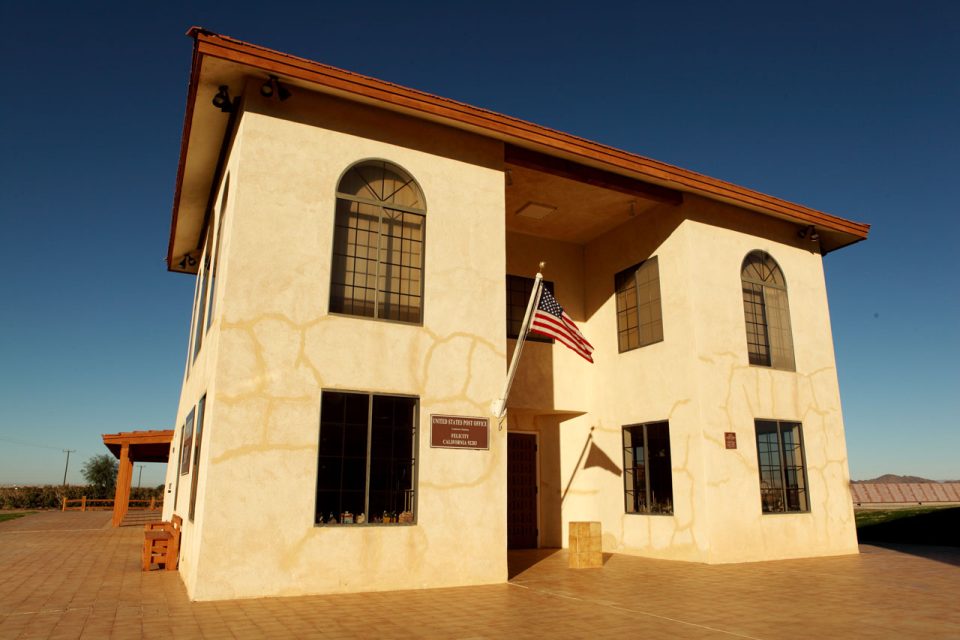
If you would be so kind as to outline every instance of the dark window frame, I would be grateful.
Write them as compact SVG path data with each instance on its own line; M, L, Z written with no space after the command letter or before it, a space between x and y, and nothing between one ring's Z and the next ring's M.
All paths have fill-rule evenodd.
M507 274L506 279L506 330L508 339L519 339L519 329L522 324L532 291L535 279L517 275ZM525 341L549 343L554 343L554 339L547 336L534 333L529 333ZM554 281L543 280L543 286L555 296ZM522 306L512 303L511 298L523 299ZM518 332L513 331L514 325L518 328Z
M662 306L662 293L660 284L659 263L657 256L653 256L615 274L614 281L618 352L623 353L664 341L664 328ZM656 284L656 296L652 297L648 284L655 280ZM651 270L656 274L652 280L641 281L641 275L646 276ZM651 315L651 321L643 322L643 314L648 311ZM631 313L636 320L636 324L630 324ZM645 338L645 330L648 334Z
M789 420L755 419L755 441L757 453L761 511L763 515L772 514L810 513L810 503L808 477L802 422ZM761 446L761 435L765 435L775 433L777 438L776 474L773 473L773 468L768 457L765 465L764 455L770 453ZM784 427L796 430L797 441L790 445L794 450L792 456L788 456L787 445L784 436ZM773 478L780 486L764 487L771 477L766 474L773 474ZM801 462L796 464L797 451Z
M782 268L770 254L762 250L753 250L747 254L742 262L740 274L748 361L750 365L788 371L796 371L795 350L787 284Z
M196 408L196 423L194 431L193 458L191 469L191 489L188 513L188 517L191 522L194 520L198 483L199 473L199 463L204 425L204 421L206 410L206 393L200 399Z
M177 510L179 494L179 487L181 476L177 468L174 495L174 513ZM179 465L181 463L182 459L183 442L185 433L185 422L180 428L180 452L177 457Z
M211 327L216 306L215 301L217 281L220 266L222 242L224 229L223 228L226 216L226 210L230 185L230 176L228 172L225 179L220 205L216 218L216 238L214 244L214 252L210 260L208 292L209 303L207 312L206 327L208 333Z
M674 516L672 453L669 424L669 420L663 420L622 426L622 442L624 489L624 504L625 514L651 516ZM650 454L650 430L662 428L665 432L666 450L666 475L669 479L669 494L664 503L658 503L653 484L662 481L663 472L659 469L652 471L653 464ZM642 449L643 463L642 496L638 495L640 467L637 463L637 448ZM633 442L639 432L642 443L639 447ZM654 472L658 476L652 480Z
M367 159L356 162L346 169L338 181L334 217L328 314L419 326L423 325L425 310L426 232L427 209L423 191L415 178L399 165L383 159ZM364 197L344 191L344 186L351 177L364 180L361 171L378 165L385 177L389 171L405 181L402 187L383 197ZM422 207L411 207L387 201L408 186L415 192ZM392 243L399 241L400 264L381 259L383 252L397 252ZM354 209L366 208L375 212L376 222L365 227L361 222L365 214ZM420 221L419 239L415 238L413 232L407 233L408 217L410 223ZM392 317L391 310L395 305L398 317L416 308L416 318ZM391 273L395 268L400 276L388 278L380 272L385 264ZM403 276L411 271L418 271L419 278L414 286L415 279ZM361 263L368 268L374 266L374 274L356 269ZM395 296L397 301L381 305L381 295L388 300ZM366 291L363 301L357 298L358 291ZM394 224L395 216L399 216L399 224ZM384 232L395 227L394 234ZM381 279L388 285L382 288ZM366 245L361 240L361 236L367 240ZM372 277L374 286L368 286ZM372 305L368 314L365 308ZM346 269L349 262L353 269ZM409 304L416 299L416 306ZM409 256L410 264L404 264ZM382 307L389 309L385 314Z
M188 474L190 470L191 455L193 440L195 413L196 409L192 408L184 423L181 441L181 451L179 475L183 476Z
M419 448L420 434L420 397L414 395L331 389L326 389L321 392L321 410L318 449L318 462L315 488L314 525L320 527L340 527L414 525L418 523L419 478L420 456ZM365 454L364 507L365 523L356 523L357 513L353 513L354 523L340 522L340 514L335 515L337 522L328 522L319 504L321 491L329 491L321 488L322 458L327 457L323 453L323 424L325 420L322 409L324 403L323 396L329 394L338 394L344 396L365 397L367 402ZM403 522L395 520L391 522L370 521L376 519L382 519L383 515L375 516L369 514L373 460L374 402L378 399L390 398L411 400L413 414L411 419L410 468L409 511L410 519ZM349 423L343 422L341 426L347 427ZM394 516L398 518L400 514L394 511ZM339 492L343 493L342 483ZM390 429L396 431L396 426Z
M192 361L194 364L201 350L205 333L205 323L207 307L208 275L210 267L213 237L213 231L208 227L201 259L201 266L198 270L198 297L194 331L194 340Z

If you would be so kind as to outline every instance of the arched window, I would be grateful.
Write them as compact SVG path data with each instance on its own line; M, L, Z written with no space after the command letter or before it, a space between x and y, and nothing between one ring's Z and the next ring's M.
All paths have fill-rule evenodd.
M750 252L743 261L741 274L747 343L750 364L795 371L795 363L786 282L780 267L768 253L759 250Z
M330 312L413 323L422 322L423 278L423 254L426 206L422 192L413 178L400 167L382 160L360 162L348 169L341 179L337 191L330 299Z

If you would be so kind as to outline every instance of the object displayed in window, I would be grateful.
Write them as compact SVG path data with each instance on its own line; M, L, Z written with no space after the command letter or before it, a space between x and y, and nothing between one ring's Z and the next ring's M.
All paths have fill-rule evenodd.
M804 512L809 510L801 423L771 420L755 420L762 512L767 513Z
M199 467L204 421L206 398L206 394L201 398L196 408L196 423L191 482L191 489L188 515L190 522L194 521L199 474Z
M193 440L193 434L195 410L191 410L182 429L181 446L180 475L186 475L190 470L191 453Z
M656 256L620 272L615 277L618 341L618 348L620 353L655 343L663 341L663 328L658 261Z
M414 480L419 399L413 397L344 392L324 391L322 395L315 520L315 524L413 523L415 511L415 485Z
M671 455L668 421L624 426L623 429L624 482L625 492L625 513L673 515L673 503Z
M507 295L507 339L518 339L535 280L527 277L512 275L507 275L506 285ZM553 339L546 336L534 333L530 333L527 337L527 341L554 343ZM554 294L554 285L552 281L542 280L544 288Z
M741 275L748 351L750 364L795 371L795 363L786 284L784 276L776 261L764 251L753 251L747 255L743 262Z
M364 161L351 167L340 180L337 192L329 312L412 323L422 323L423 297L423 257L426 208L422 192L414 179L401 168L386 161Z

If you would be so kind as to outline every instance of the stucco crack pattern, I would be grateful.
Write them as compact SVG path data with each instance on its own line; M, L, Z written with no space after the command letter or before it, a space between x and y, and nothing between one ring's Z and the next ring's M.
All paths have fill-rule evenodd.
M345 348L348 340L338 339L344 329L353 335L351 324L358 322L371 330L371 341L384 341L383 333L399 329L388 324L326 316L300 323L280 313L265 313L246 321L224 321L221 330L224 374L217 395L227 422L234 413L243 416L241 421L249 434L235 432L228 449L212 451L211 463L215 465L268 451L310 454L316 451L320 391L325 387L324 367L329 368L329 361L341 361L335 351ZM461 331L441 335L424 327L399 327L401 331L416 330L397 361L408 363L397 377L400 382L377 391L419 395L422 405L434 407L451 406L461 413L466 405L479 415L486 415L491 398L477 382L475 370L503 363L507 355L491 341L477 335ZM489 481L499 465L500 451L492 429L490 452L478 476L465 481L439 482L421 478L419 488L441 490L479 488ZM429 435L421 432L421 456ZM386 346L378 352L386 358L392 347ZM292 413L291 420L278 416L278 412ZM450 373L450 362L456 362L456 375ZM407 357L419 353L421 357Z
M473 381L474 362L478 347L484 347L492 357L506 359L506 352L498 350L492 342L474 334L463 332L454 332L441 336L424 327L423 332L431 341L419 366L419 371L413 371L418 388L422 390L424 400L432 404L439 404L455 402L466 402L485 415L489 412L489 402L494 398L471 398L468 392ZM431 366L434 363L436 352L445 345L451 345L458 341L467 341L463 381L455 393L439 396L426 395L425 390L430 388ZM448 376L455 380L459 376Z
M819 550L830 552L856 552L846 468L846 455L836 382L836 368L830 365L808 371L782 371L746 364L742 354L721 352L699 358L710 370L709 377L726 380L725 387L717 391L720 424L707 422L702 434L709 466L708 491L741 492L756 496L755 504L738 516L752 519L751 531L767 531L768 535L751 534L751 544L760 546L760 554L784 556L780 534L770 535L787 525L796 530L791 536L809 537ZM803 447L808 505L808 513L783 516L763 514L760 507L758 462L756 454L754 422L757 418L796 421L803 425ZM726 450L723 434L726 430L739 434L737 450ZM743 549L744 541L739 541L735 558L760 557L758 553ZM714 514L720 518L712 527L721 526L727 514ZM793 547L799 549L795 538ZM836 528L838 522L845 526Z
M689 491L682 507L677 505L676 500L678 492L674 490L674 519L675 525L668 546L674 546L681 542L687 543L692 542L695 547L700 547L697 539L696 522L696 484L694 475L689 468L693 435L687 434L683 446L679 448L683 453L683 459L678 463L673 460L672 469L675 485L678 474L683 476L686 480ZM689 541L678 541L678 537L682 534L689 534ZM690 400L684 400L674 405L674 409L680 404L687 404Z

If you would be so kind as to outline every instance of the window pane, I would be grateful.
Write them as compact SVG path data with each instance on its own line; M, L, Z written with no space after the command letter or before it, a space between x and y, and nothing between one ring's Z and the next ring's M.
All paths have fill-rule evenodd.
M190 469L191 455L193 440L194 416L194 411L192 409L185 422L181 444L181 455L180 474L184 475L188 473Z
M321 428L318 464L316 518L317 524L356 522L361 514L367 522L413 522L415 489L413 480L416 433L417 399L341 392L323 392L321 404Z
M760 285L753 284L743 281L743 296L748 354L750 364L769 366L770 362L769 339L768 341L766 315L764 305L763 290Z
M764 301L767 318L770 343L770 356L772 366L780 369L795 370L794 354L790 322L788 300L786 290L769 287L764 287Z
M786 370L795 370L794 350L790 325L789 309L785 278L775 260L768 254L762 251L752 251L744 260L741 273L749 364L773 367Z
M620 352L663 341L662 311L657 257L653 257L642 263L631 267L616 274L615 280L618 332L618 346Z
M200 398L197 408L196 427L192 469L190 502L189 504L188 517L192 522L194 519L199 473L199 462L201 449L204 420L206 395Z
M193 358L195 362L202 344L204 333L203 328L205 323L207 298L207 274L210 268L210 259L212 239L212 230L208 229L204 252L201 261L201 267L198 271L199 291L194 332L195 339L194 344Z
M318 487L322 490L326 490L338 492L341 488L342 469L343 467L342 460L340 457L320 456L318 463Z
M316 523L324 523L332 517L339 523L345 513L358 514L364 511L363 499L366 489L367 429L369 397L365 394L334 392L323 392L321 399L320 433L318 455ZM356 495L360 496L359 510L357 510Z
M209 309L207 317L207 330L209 330L211 325L214 314L216 298L216 286L217 276L219 269L219 264L222 260L221 250L224 231L224 226L225 212L229 190L230 176L227 175L225 181L216 224L216 248L211 261L212 265L210 274L209 295L210 300Z
M809 507L806 486L805 464L803 459L802 428L799 423L764 420L757 420L755 424L756 432L761 495L761 504L763 512L789 512L808 511Z
M666 422L647 425L647 440L649 475L649 497L650 511L654 513L673 514L672 475L670 445L668 427Z
M625 497L625 509L627 513L644 513L648 511L649 505L647 498L645 457L643 427L643 426L624 427L623 431L624 443Z
M413 179L398 167L384 161L371 161L352 167L344 176L338 188L330 298L330 312L418 323L422 320L423 241L425 221L423 195Z
M807 502L805 472L802 448L801 427L799 423L781 423L781 434L785 475L786 507L788 511L806 511L808 507Z
M397 517L407 511L412 519L413 507L413 443L415 435L414 422L416 399L375 395L373 403L370 480L370 516L374 518Z
M507 315L506 322L508 339L515 339L519 337L527 307L533 290L535 279L521 276L507 275ZM553 339L535 334L528 334L527 341L553 343ZM544 288L554 295L554 282L543 280Z
M367 294L374 290L377 270L376 252L371 257L371 250L378 246L379 208L371 205L338 199L335 220L333 258L331 278L330 311L368 317L374 317L373 298Z

